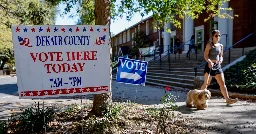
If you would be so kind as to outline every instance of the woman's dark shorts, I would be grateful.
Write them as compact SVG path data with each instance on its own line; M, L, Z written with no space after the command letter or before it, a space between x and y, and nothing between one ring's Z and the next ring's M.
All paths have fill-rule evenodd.
M224 72L223 71L221 67L221 65L214 63L214 67L211 69L209 68L208 63L205 65L204 74L207 72L209 75L209 71L211 76L216 76L216 74L220 74Z

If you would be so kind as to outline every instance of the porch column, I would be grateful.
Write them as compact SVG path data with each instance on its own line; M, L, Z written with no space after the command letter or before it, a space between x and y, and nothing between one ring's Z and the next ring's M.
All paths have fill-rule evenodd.
M218 27L222 36L221 37L220 43L223 44L223 45L225 49L228 45L227 43L228 39L227 35L229 36L231 35L228 35L228 18L219 18L218 16ZM218 7L221 8L228 8L228 2L225 2L222 7ZM225 13L229 13L225 10L221 10L220 12L221 14Z
M184 44L186 41L186 46L185 44L183 53L187 53L189 49L189 45L187 44L191 43L189 41L191 37L194 33L194 22L190 17L188 18L184 18L183 21L183 40Z
M171 30L171 26L170 22L166 23L165 24L164 29L164 33L163 48L163 53L166 53L167 55L168 46L170 46L171 33L170 32L166 32L168 28L170 30Z

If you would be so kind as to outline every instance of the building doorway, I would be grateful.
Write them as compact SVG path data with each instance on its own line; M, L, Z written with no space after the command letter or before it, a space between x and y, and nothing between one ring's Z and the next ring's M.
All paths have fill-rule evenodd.
M201 52L204 51L204 41L205 43L204 38L204 25L200 25L202 26L195 27L195 44L197 47L197 52Z

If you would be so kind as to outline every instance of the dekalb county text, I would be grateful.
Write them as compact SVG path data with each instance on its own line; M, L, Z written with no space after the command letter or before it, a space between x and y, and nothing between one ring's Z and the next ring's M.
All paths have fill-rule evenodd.
M90 36L64 36L66 37L58 36L36 36L36 46L44 46L61 45L88 45L90 44L89 41Z
M55 62L53 63L48 63L43 66L47 69L47 73L51 73L70 72L83 72L83 68L85 64L84 62L79 63L75 63L71 64L67 62L70 61L78 61L93 60L97 60L96 53L97 55L97 51L82 51L80 52L64 52L66 53L60 52L46 52L34 53L30 53L30 55L32 59L35 63L36 61L45 62ZM67 58L66 62L63 63L63 55L65 55ZM56 62L62 62L62 63L58 63Z

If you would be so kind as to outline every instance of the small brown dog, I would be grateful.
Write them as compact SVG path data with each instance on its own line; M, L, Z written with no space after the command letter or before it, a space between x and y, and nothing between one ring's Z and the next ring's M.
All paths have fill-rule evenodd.
M194 107L195 107L200 110L203 110L208 107L208 101L211 97L211 93L210 91L206 89L205 90L201 90L193 89L195 90L190 90L187 95L187 97L186 106L190 108L191 108L193 103Z

